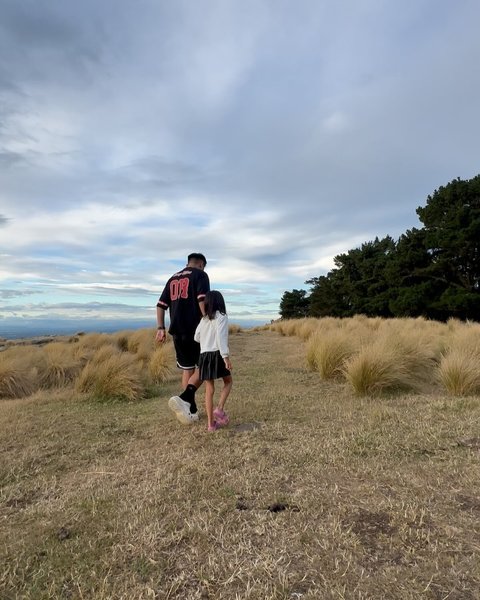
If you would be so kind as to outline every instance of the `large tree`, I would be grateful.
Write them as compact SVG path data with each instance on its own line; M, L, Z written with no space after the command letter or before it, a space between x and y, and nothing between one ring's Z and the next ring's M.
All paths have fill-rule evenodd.
M417 213L424 226L426 248L431 257L431 262L424 274L438 286L438 293L432 301L430 308L432 315L444 319L450 316L480 320L480 174L474 178L466 181L457 179L435 191L432 196L428 196L426 206L417 208Z
M348 302L348 298L344 293L341 282L336 280L334 272L330 272L327 276L322 276L310 279L305 283L312 286L309 298L310 302L309 316L320 318L325 316L342 317L346 315L350 309Z
M307 292L304 290L299 290L295 289L290 292L285 290L280 303L280 314L282 318L300 318L308 316L309 312L309 300L307 296Z
M432 300L437 295L438 283L429 279L428 270L431 264L431 256L425 245L425 231L414 228L401 235L397 243L395 252L386 268L385 275L388 282L390 291L389 308L394 317L406 317L429 316L429 306Z
M426 206L416 210L424 227L410 229L395 242L390 236L365 243L334 258L335 267L326 275L312 278L306 282L312 289L309 297L301 290L285 292L281 306L282 315L303 316L306 309L311 317L329 316L346 317L361 313L370 316L420 316L444 320L452 316L464 319L480 320L480 174L472 179L464 181L456 179L428 196Z
M385 273L386 267L395 249L395 241L388 236L380 241L377 237L374 241L365 243L360 247L351 250L334 258L335 268L325 276L311 279L306 282L312 286L311 297L311 316L335 316L346 317L361 313L370 316L390 316L389 303L390 291Z

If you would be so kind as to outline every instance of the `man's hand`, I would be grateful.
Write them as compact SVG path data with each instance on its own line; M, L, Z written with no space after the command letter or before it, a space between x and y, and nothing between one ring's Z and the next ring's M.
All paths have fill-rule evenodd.
M166 330L164 329L157 329L156 335L156 339L155 337L157 343L162 343L166 342L167 337L166 334Z

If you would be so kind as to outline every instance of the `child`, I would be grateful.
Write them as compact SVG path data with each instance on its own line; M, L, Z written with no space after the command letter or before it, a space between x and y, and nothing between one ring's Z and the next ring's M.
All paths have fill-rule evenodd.
M212 290L206 293L204 302L205 314L196 329L194 339L200 343L199 374L201 380L205 381L205 401L209 432L215 431L220 427L228 424L229 418L224 411L224 405L232 387L233 380L230 372L232 365L229 357L228 338L228 320L224 298L219 291ZM222 377L224 384L217 409L213 410L214 380Z

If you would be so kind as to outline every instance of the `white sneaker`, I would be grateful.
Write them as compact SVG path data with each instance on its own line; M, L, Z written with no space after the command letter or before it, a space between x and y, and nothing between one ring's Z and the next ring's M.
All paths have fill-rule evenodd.
M174 412L177 419L183 424L187 425L199 420L198 412L196 413L190 413L190 404L182 399L178 396L174 396L169 399L168 404L169 408Z

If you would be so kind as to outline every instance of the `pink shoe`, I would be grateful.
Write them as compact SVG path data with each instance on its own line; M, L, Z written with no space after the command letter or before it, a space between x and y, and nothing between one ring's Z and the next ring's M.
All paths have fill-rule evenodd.
M229 416L222 410L218 408L216 408L213 413L216 422L217 422L219 426L226 426L229 422Z
M213 424L207 428L208 432L214 432L220 428L220 425L215 421L213 421Z

